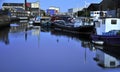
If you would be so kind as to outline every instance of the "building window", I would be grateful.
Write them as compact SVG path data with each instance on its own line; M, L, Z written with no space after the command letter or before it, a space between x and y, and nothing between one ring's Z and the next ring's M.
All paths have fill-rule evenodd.
M111 20L111 24L117 24L117 20Z

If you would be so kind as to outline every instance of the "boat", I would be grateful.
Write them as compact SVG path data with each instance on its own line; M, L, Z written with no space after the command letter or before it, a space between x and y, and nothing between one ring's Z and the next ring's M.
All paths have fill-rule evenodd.
M120 24L120 18L100 18L102 19L98 19L98 21L94 22L95 27L96 31L96 34L91 35L92 41L94 43L100 44L99 43L101 42L102 45L109 45L120 46L119 43L120 45L120 27L119 22Z
M34 17L33 21L33 25L40 25L41 21L41 17L39 16L35 16L37 17Z
M74 18L68 15L53 15L50 20L52 22L56 21L57 20L63 20L67 22L72 22L70 23L74 22Z
M56 20L50 25L55 29L56 29L68 32L75 33L88 34L94 33L94 25L80 25L80 23L70 23L66 22L63 20ZM79 25L78 26L78 24L79 24Z
M103 45L107 45L116 46L120 46L120 33L119 35L120 31L120 30L114 30L104 33L102 34L104 35L91 35L92 41L93 43L102 42Z

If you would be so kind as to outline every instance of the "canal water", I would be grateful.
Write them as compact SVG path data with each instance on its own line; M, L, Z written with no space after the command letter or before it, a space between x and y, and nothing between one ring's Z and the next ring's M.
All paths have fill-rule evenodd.
M0 30L0 72L119 72L120 70L119 63L120 65L119 54L120 53L116 54L112 53L112 55L110 51L106 51L102 49L105 47L101 46L96 46L92 44L91 43L89 39L85 38L84 37L84 36L75 35L68 33L57 31L47 28L43 28L39 26L36 26L30 27L29 23L26 21L21 21L19 22L15 22L11 23L10 27L6 27L6 28Z

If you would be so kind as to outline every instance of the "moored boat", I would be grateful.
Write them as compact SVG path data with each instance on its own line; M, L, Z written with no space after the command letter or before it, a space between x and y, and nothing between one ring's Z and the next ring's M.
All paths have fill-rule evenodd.
M77 25L77 27L75 23L67 23L63 20L57 20L52 23L52 27L54 27L54 29L59 29L60 30L69 32L74 33L79 33L86 34L90 34L94 32L94 25ZM80 24L80 23L79 22L79 24Z
M92 41L95 42L99 42L99 41L103 42L104 45L109 45L116 46L120 46L120 36L119 32L120 32L119 30L112 30L114 31L110 31L106 33L105 33L102 35L91 35Z
M94 22L95 24L96 34L91 35L92 41L92 42L96 42L96 43L101 41L102 42L104 43L102 44L109 45L120 46L119 43L120 45L120 18L100 18L102 19L98 19L98 21Z
M41 21L41 17L40 16L36 16L33 20L33 25L40 25Z

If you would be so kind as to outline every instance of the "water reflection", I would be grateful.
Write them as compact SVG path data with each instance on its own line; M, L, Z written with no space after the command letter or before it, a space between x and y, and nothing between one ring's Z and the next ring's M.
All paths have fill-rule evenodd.
M56 30L51 30L51 35L54 35L59 37L62 36L73 39L77 41L90 41L90 39L88 35L76 34L62 31Z
M100 46L96 45L94 46L96 49L96 57L93 59L96 61L100 67L108 68L112 68L119 67L120 65L120 56L119 49L120 51L119 47L105 46Z
M29 27L29 24L27 20L22 20L15 22L11 23L10 27L11 25L10 30L10 32L11 36L15 38L24 37L25 41L27 41L28 37L28 36L32 35L33 36L38 36L39 39L40 37L39 38L40 34L40 30L41 30L40 26L37 26Z
M0 42L2 42L6 44L6 45L9 44L9 31L10 27L7 27L7 28L0 30Z
M13 21L10 25L11 27L10 32L13 33L20 32L24 32L25 30L28 26L29 25L27 20L22 20L14 22Z
M57 31L50 28L44 28L39 26L35 26L29 27L28 24L29 26L28 22L13 22L15 23L11 23L11 27L7 29L7 28L0 31L0 46L2 46L0 49L0 71L3 72L27 72L71 72L90 72L88 71L94 72L98 71L99 72L109 72L113 71L118 72L120 69L112 68L110 67L114 67L119 66L120 61L119 63L120 56L119 51L119 47L112 47L114 48L107 46L96 46L92 44L91 45L91 40L89 37L89 36L74 34L69 33L60 31ZM109 67L111 68L108 69L102 69L100 65L103 65L104 68ZM9 45L2 45L2 43L4 43L7 41ZM108 66L108 65L112 65L113 66Z
M49 27L41 27L41 32L51 32L52 29Z

